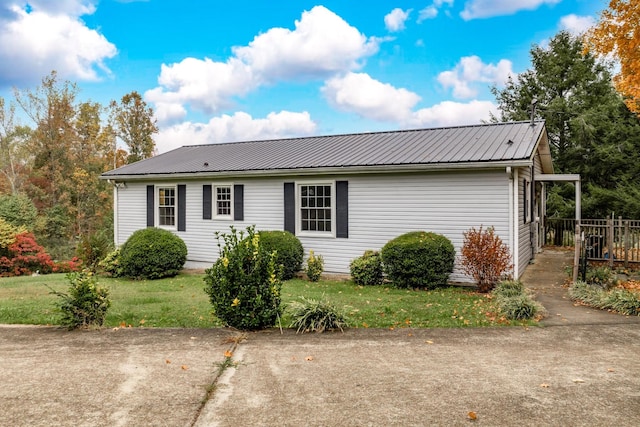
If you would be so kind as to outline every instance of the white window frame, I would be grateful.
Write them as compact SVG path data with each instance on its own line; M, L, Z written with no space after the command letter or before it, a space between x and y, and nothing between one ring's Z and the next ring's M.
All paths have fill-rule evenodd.
M170 230L177 230L178 212L178 202L177 185L173 184L159 184L155 186L155 192L154 196L155 202L155 223L157 227ZM172 189L174 196L174 202L173 206L174 212L173 217L174 221L173 225L164 225L160 224L160 210L163 206L160 205L160 189Z
M212 202L213 218L220 220L233 220L234 216L234 187L233 183L213 183L212 198ZM229 188L229 204L230 202L229 210L229 214L218 214L218 188Z
M336 206L335 181L328 181L324 180L314 181L310 180L308 181L299 181L295 183L296 211L296 234L303 237L335 237L336 229ZM331 212L331 231L320 231L302 230L302 214L301 212L302 208L301 199L302 195L301 188L303 186L329 186L331 189L331 204L330 208Z

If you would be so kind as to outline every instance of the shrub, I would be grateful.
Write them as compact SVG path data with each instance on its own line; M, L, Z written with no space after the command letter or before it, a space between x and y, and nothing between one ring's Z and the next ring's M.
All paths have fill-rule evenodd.
M480 230L472 229L463 233L464 241L461 253L461 264L463 271L475 280L480 292L488 292L492 290L497 282L512 268L510 250L494 232L494 228L490 227L483 231L481 225Z
M379 285L383 283L383 271L382 260L379 252L368 250L361 256L351 261L350 266L350 274L355 284L364 286L373 285Z
M314 332L321 333L325 331L338 329L341 331L348 326L345 316L332 305L326 301L320 301L308 298L301 297L301 301L293 301L290 305L291 315L293 319L290 328L296 328L297 332Z
M135 231L122 246L120 253L120 264L124 276L135 279L156 279L176 276L181 270L186 260L187 248L182 239L167 230L152 227Z
M216 316L227 325L242 330L257 330L273 326L282 313L281 302L281 287L280 272L276 265L275 255L260 244L260 237L251 226L247 228L247 234L239 233L232 227L230 234L216 233L220 250L219 258L205 273L205 290L209 296ZM224 242L224 246L220 243L221 238Z
M310 250L308 259L307 260L306 274L309 280L313 282L317 282L320 278L324 270L324 260L322 255L315 255L313 250Z
M609 288L615 286L615 276L613 272L609 267L605 266L598 266L594 267L591 267L587 269L585 277L585 281L590 284L600 286L604 288Z
M47 274L54 271L55 264L49 255L45 252L44 248L37 243L33 234L25 232L16 235L13 243L8 246L8 256L0 257L0 276L12 276L29 275L35 273Z
M21 226L16 226L6 221L2 218L0 218L0 256L10 257L9 247L16 241L16 236L19 234L26 233L27 231L25 227Z
M534 300L531 294L527 291L522 283L518 280L507 280L499 282L492 292L492 294L496 299L499 312L508 319L513 320L526 320L545 315L545 311L544 307Z
M67 277L70 282L70 286L68 294L51 290L51 293L57 295L60 299L57 305L62 314L61 323L71 329L93 326L102 326L111 303L108 295L109 293L107 289L98 285L94 276L89 272L67 273Z
M109 253L99 262L98 266L103 272L112 277L123 277L123 270L120 261L120 249L116 249Z
M388 277L397 288L425 288L430 289L447 284L448 278L453 269L455 257L455 251L451 241L444 236L430 232L417 231L404 234L390 241L382 248L381 253L384 270Z
M297 272L301 270L304 252L303 247L299 239L294 235L287 231L259 231L261 245L269 252L276 251L276 264L282 266L282 280L288 280L294 277Z
M104 231L99 231L82 238L76 250L77 257L82 260L84 265L95 273L98 268L100 263L107 255L111 251L113 246L111 237L107 235Z

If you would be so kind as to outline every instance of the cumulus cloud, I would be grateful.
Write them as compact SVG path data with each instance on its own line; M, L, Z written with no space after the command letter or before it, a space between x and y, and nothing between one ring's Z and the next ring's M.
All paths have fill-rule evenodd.
M175 118L172 114L180 112L177 106L187 104L191 107L207 113L215 113L233 105L235 97L244 95L262 85L288 80L303 80L324 79L338 73L361 68L363 59L377 52L380 40L366 37L334 13L321 5L303 13L301 19L295 22L295 29L273 28L255 37L247 46L233 48L234 55L225 62L218 62L207 59L188 58L178 63L162 66L158 82L160 86L147 92L144 98L162 108L168 119Z
M497 65L491 64L484 64L480 58L476 56L471 56L467 57L463 57L453 70L443 72L438 75L438 80L445 89L452 88L454 97L461 99L467 99L477 96L478 90L472 85L475 83L488 83L498 85L504 84L510 76L514 75L511 61L507 60L500 60Z
M512 0L469 0L465 5L464 9L460 15L464 20L468 20L498 16L512 15L522 10L534 10L545 4L552 5L559 3L562 0L520 0L516 1Z
M565 30L574 35L579 35L584 33L591 27L595 25L595 19L591 16L578 16L574 14L570 14L561 18L560 25L560 29Z
M232 115L223 115L213 118L207 123L184 122L161 129L158 135L154 138L158 152L165 152L186 145L195 145L236 141L259 140L301 136L314 134L316 130L316 124L312 120L308 112L296 112L282 111L278 113L271 112L264 118L255 118L244 112L237 112Z
M405 29L405 21L408 19L411 12L411 8L404 12L401 8L395 8L384 17L385 26L389 32L396 32L401 31Z
M483 101L475 100L468 103L463 103L448 101L440 103L428 108L424 108L417 111L412 114L405 123L405 127L433 127L452 126L472 124L477 124L490 119L491 115L498 116L498 109L496 105L489 101Z
M0 86L31 84L38 81L55 69L61 77L85 80L99 80L99 71L110 73L104 62L118 53L116 47L97 31L87 27L79 16L93 13L96 9L92 1L64 0L54 2L42 0L36 0L27 2L15 0L0 5Z
M435 18L438 14L440 9L445 5L449 6L449 7L453 5L453 0L435 0L433 3L424 8L419 11L418 16L417 22L420 23L426 20Z
M342 76L333 78L328 80L323 87L322 91L328 102L336 108L344 111L353 112L363 117L379 121L401 122L409 115L411 110L421 99L418 95L403 88L396 88L389 84L383 83L372 78L366 73L351 73Z

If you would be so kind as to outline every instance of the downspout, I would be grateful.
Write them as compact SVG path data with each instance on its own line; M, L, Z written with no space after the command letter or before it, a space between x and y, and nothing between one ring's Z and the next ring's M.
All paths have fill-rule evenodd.
M506 172L509 180L508 183L508 243L510 250L511 259L514 260L514 216L513 212L514 206L513 197L514 199L513 180L513 172L510 166L506 168Z
M518 187L519 183L518 169L516 167L513 171L512 188L513 200L511 220L513 225L513 250L512 254L513 266L513 275L515 279L519 278L519 208L519 191Z
M118 238L119 234L118 219L118 190L119 186L118 183L112 180L107 180L113 187L113 214L114 218L113 231L113 239L116 249L119 245Z

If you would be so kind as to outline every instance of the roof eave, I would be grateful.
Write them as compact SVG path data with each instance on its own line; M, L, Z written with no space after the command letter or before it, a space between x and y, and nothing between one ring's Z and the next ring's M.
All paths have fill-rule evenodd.
M101 175L100 179L115 181L140 181L176 179L194 179L212 177L221 178L243 176L267 176L272 177L297 175L297 176L374 173L403 173L432 171L494 169L499 169L507 167L514 167L531 166L533 163L531 159L510 160L500 161L471 162L449 163L412 164L390 165L350 166L332 167L302 168L258 170L210 171L205 171L182 173L160 173L109 175Z

